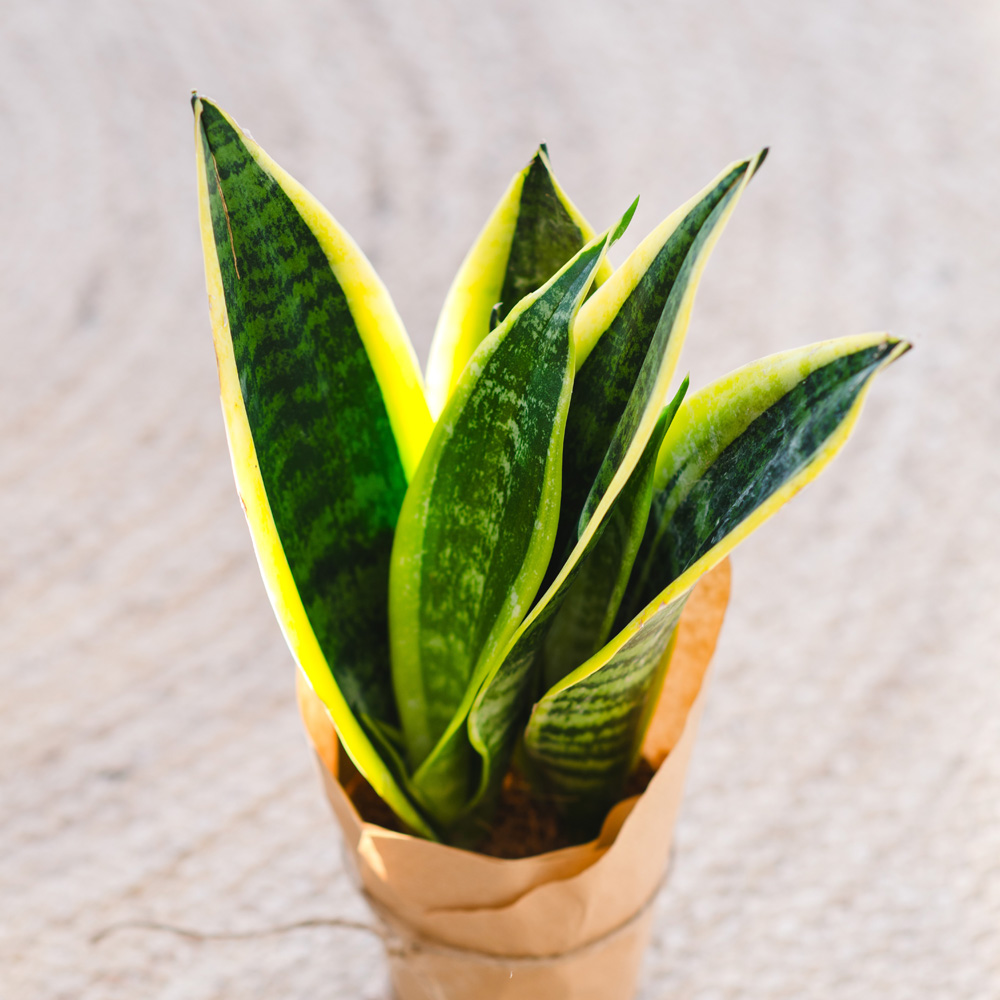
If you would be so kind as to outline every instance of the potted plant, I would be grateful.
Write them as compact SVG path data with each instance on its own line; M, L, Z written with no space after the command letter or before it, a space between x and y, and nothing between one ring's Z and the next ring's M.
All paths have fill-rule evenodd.
M268 594L304 681L299 701L360 881L386 927L399 997L631 996L650 901L663 874L707 667L728 595L728 552L825 466L847 439L874 375L909 346L883 333L842 338L764 358L689 395L687 379L670 392L698 283L711 249L766 152L733 164L653 231L616 271L605 256L631 219L635 204L607 232L597 236L555 180L544 145L509 185L450 287L435 334L424 388L412 347L387 292L360 250L323 207L212 102L194 95L200 217L222 401L236 481Z

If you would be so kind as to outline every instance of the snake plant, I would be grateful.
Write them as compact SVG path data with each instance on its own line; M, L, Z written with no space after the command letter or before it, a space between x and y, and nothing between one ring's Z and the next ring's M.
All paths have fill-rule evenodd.
M606 257L635 208L597 235L555 180L544 145L513 179L465 259L448 294L435 332L425 381L391 297L358 247L325 209L212 102L194 95L201 230L222 402L235 477L268 593L292 654L331 715L346 754L408 829L427 838L469 845L488 822L512 760L538 793L557 803L572 834L585 837L623 791L666 671L676 622L695 583L827 464L846 441L874 375L909 346L884 334L845 337L767 357L690 394L686 380L671 388L699 282L709 254L766 151L731 165L648 235L616 270Z

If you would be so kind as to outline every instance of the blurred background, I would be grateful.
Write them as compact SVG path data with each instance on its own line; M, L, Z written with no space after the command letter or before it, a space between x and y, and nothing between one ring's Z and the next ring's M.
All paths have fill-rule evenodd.
M386 997L379 944L360 933L319 928L253 942L198 942L133 929L91 940L115 921L149 918L209 930L240 930L316 916L362 917L295 712L292 665L265 596L234 487L221 420L197 225L190 89L215 98L348 227L388 283L423 360L448 282L506 183L545 139L562 184L597 228L605 227L640 193L640 210L615 259L730 161L772 147L707 268L682 363L695 387L760 355L839 335L886 328L917 347L877 381L855 436L833 466L734 556L734 588L680 822L673 878L659 900L641 1000L948 997L993 1000L1000 994L1000 300L1000 9L993 2L916 0L595 2L455 2L39 0L0 7L0 323L0 993L6 1000Z

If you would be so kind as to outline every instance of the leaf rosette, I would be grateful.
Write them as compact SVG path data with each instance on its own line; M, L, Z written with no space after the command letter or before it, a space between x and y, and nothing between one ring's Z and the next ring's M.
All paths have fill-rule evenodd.
M759 360L694 393L673 384L697 289L711 251L767 151L731 165L651 232L616 270L606 256L631 219L635 202L609 230L597 234L558 184L544 145L512 181L470 250L444 301L425 378L390 296L360 249L326 210L213 103L193 96L201 230L222 403L235 476L267 592L294 658L331 717L347 755L406 828L424 837L472 846L488 825L506 773L515 765L536 792L557 802L571 836L585 838L622 793L670 663L671 641L694 584L833 459L854 426L873 376L909 347L886 334L844 337Z

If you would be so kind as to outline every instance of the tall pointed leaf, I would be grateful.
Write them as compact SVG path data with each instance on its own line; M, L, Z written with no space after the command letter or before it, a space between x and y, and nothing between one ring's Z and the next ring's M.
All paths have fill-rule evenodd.
M590 243L538 291L524 299L477 349L436 425L423 458L406 495L396 531L389 590L393 680L410 767L418 769L449 726L485 656L504 643L526 612L548 563L558 515L559 460L573 374L573 343L569 329L611 238L618 238L632 210L615 232ZM461 808L468 793L468 762L457 760L429 782L419 769L413 780L432 812L444 819Z
M609 459L617 470L595 505L595 509L559 574L494 661L470 708L467 738L480 757L479 786L469 805L469 821L474 827L488 815L508 765L515 739L536 695L537 677L544 643L566 602L573 597L578 578L591 579L591 585L583 584L594 595L601 573L611 569L612 585L605 595L607 603L598 620L590 622L581 642L588 647L594 644L621 597L618 575L626 573L641 537L644 511L648 511L648 493L652 453L650 441L666 431L687 389L687 379L669 406L655 420L655 410L662 404L663 381L655 379L639 379L629 405L637 419L622 425L631 443L622 459L615 448L609 448ZM574 666L572 650L556 652L550 647L549 673L562 673ZM620 529L627 525L630 531L626 539ZM650 366L658 358L651 351ZM607 530L612 532L606 543L604 535ZM646 419L652 413L654 424Z
M564 448L562 504L554 554L547 571L540 599L489 670L469 712L468 739L481 758L480 784L472 804L487 811L505 771L520 723L534 698L539 656L546 636L584 562L597 543L602 524L634 472L659 417L689 321L694 295L709 254L745 185L765 153L732 167L704 192L666 220L583 306L573 333L576 344L595 356L594 344L615 343L627 346L630 330L628 320L636 325L631 334L643 342L638 369L626 365L621 376L610 361L601 370L625 401L615 406L602 454L586 490L567 503L566 493L575 463L568 439ZM575 382L569 418L587 407L585 391ZM652 297L661 305L650 332L645 329ZM560 657L549 670L552 676L567 668L569 659ZM604 406L594 389L588 405ZM580 320L586 310L590 316L581 335ZM579 441L575 444L585 454L587 446ZM463 742L458 733L452 742Z
M766 150L751 160L739 162L727 168L708 186L658 226L583 307L575 329L579 365L567 424L560 523L549 579L554 578L565 555L574 544L608 481L598 482L601 465L605 477L615 474L616 464L605 461L609 448L616 437L621 448L630 444L620 425L639 378L659 378L666 384L672 378L686 334L695 295L708 258L748 182L763 161Z
M642 610L596 655L548 691L535 707L525 731L525 751L547 790L572 811L596 821L620 792L642 734L639 728L650 692L659 688L657 670L686 599L697 580L822 470L839 450L852 429L873 375L909 348L906 344L880 334L827 342L758 361L695 394L683 404L664 441L658 464L658 494L621 614L626 620L635 604Z
M426 836L434 835L372 743L365 719L396 722L390 682L386 597L393 530L408 482L431 429L414 355L392 303L364 256L326 211L210 101L194 96L201 229L223 408L236 480L267 591L289 645L318 696L330 710L345 749L375 789L406 823Z
M486 829L508 763L514 737L527 717L527 708L534 691L530 678L548 630L565 600L574 598L574 584L577 578L610 570L613 586L603 594L606 604L616 600L615 582L628 572L637 540L628 537L627 525L636 528L640 539L648 510L659 445L683 395L684 386L673 402L666 408L633 476L622 490L592 522L578 557L560 578L550 598L537 604L526 622L511 639L489 673L489 682L482 685L473 703L467 699L433 755L422 769L428 780L436 780L457 759L469 760L471 747L479 754L479 783L474 795L468 796L460 815L453 816L448 831L449 842L473 847ZM577 591L575 598L582 603L607 583L591 578L588 596ZM602 627L600 622L588 624L591 630ZM473 696L478 690L473 684L468 691ZM597 565L591 568L591 557Z
M561 189L551 169L546 148L543 144L527 167L515 176L463 263L447 295L432 342L427 371L427 395L434 416L439 415L473 352L492 329L491 316L496 305L496 319L504 319L524 296L537 290L588 242L594 238L594 231ZM598 284L610 274L610 266L603 260L594 278Z

